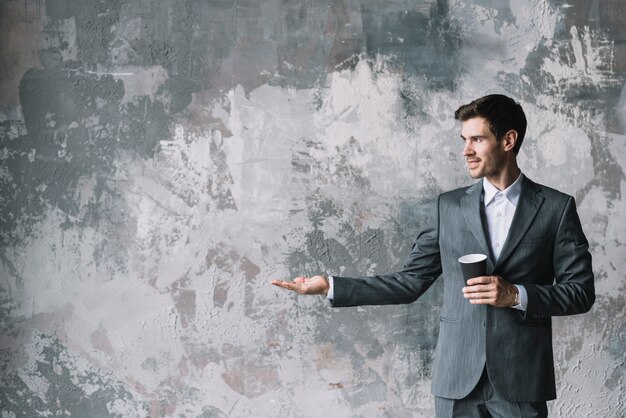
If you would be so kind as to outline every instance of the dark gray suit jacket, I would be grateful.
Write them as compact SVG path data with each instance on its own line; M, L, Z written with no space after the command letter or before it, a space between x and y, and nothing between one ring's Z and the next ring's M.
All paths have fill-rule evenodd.
M440 275L444 281L444 292L432 387L435 396L457 399L467 396L477 383L485 366L495 390L510 401L527 402L550 400L556 397L552 344L551 317L583 313L590 309L595 300L594 279L588 247L572 197L524 178L520 197L508 236L497 262L490 256L487 263L487 274L500 276L511 283L524 285L528 295L528 306L525 312L513 309L471 304L462 296L463 280L458 261L459 256L472 253L491 254L483 221L482 182L440 195L429 219L418 235L404 268L400 272L369 277L351 278L334 277L334 307L409 303L415 301Z

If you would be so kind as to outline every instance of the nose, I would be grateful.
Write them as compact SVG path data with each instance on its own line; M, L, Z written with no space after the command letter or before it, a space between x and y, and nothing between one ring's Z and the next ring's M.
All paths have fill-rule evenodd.
M470 140L465 140L464 143L463 152L463 156L465 157L474 155L475 152L474 151L472 147L472 144Z

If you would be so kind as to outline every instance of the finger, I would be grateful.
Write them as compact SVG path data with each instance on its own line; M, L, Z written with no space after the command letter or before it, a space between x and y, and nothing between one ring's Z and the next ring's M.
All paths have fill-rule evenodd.
M297 284L297 283L279 280L276 280L272 282L273 285L290 290L298 292L301 291L301 285Z
M478 276L480 277L471 278L467 281L467 285L472 286L472 285L483 284L488 284L493 283L493 276Z
M495 300L491 298L487 299L471 299L468 301L472 304L481 305L495 305Z
M488 299L495 299L497 295L496 292L492 291L487 291L489 292L483 292L465 293L464 296L467 299L481 299L479 300Z
M271 284L278 287L281 287L285 288L287 284L287 282L280 280L273 280L272 279Z
M477 292L469 293L465 293L463 296L467 299L478 299L482 300L487 299L495 299L497 295L496 291L490 290L492 291Z
M276 285L284 285L290 283L292 282L290 282L278 279L273 279L271 282L271 284Z
M462 288L463 293L471 294L476 293L478 293L491 292L495 290L493 285L491 284L487 284L489 285L479 285L467 286Z

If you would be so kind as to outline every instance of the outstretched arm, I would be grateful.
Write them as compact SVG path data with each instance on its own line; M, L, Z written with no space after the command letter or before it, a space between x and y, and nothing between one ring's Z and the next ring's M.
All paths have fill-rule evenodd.
M301 276L297 277L292 281L272 280L270 284L293 291L300 294L321 295L327 296L329 288L329 283L326 277L320 275L316 275L311 277L303 277Z

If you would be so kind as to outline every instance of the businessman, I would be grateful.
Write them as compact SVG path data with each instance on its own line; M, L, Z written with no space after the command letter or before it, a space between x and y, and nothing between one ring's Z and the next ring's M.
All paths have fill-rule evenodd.
M504 95L488 95L460 107L453 116L462 122L461 136L464 157L470 177L481 180L473 185L441 194L433 205L431 215L418 235L404 267L399 272L368 277L352 278L333 276L296 277L293 281L273 280L272 284L303 294L325 294L334 307L411 303L426 291L437 278L442 277L444 291L432 384L437 417L547 417L547 401L556 397L552 344L551 317L588 312L595 300L594 279L588 245L572 197L532 181L522 174L516 159L526 131L526 117L520 104ZM464 281L457 258L470 253L487 254L487 274Z

